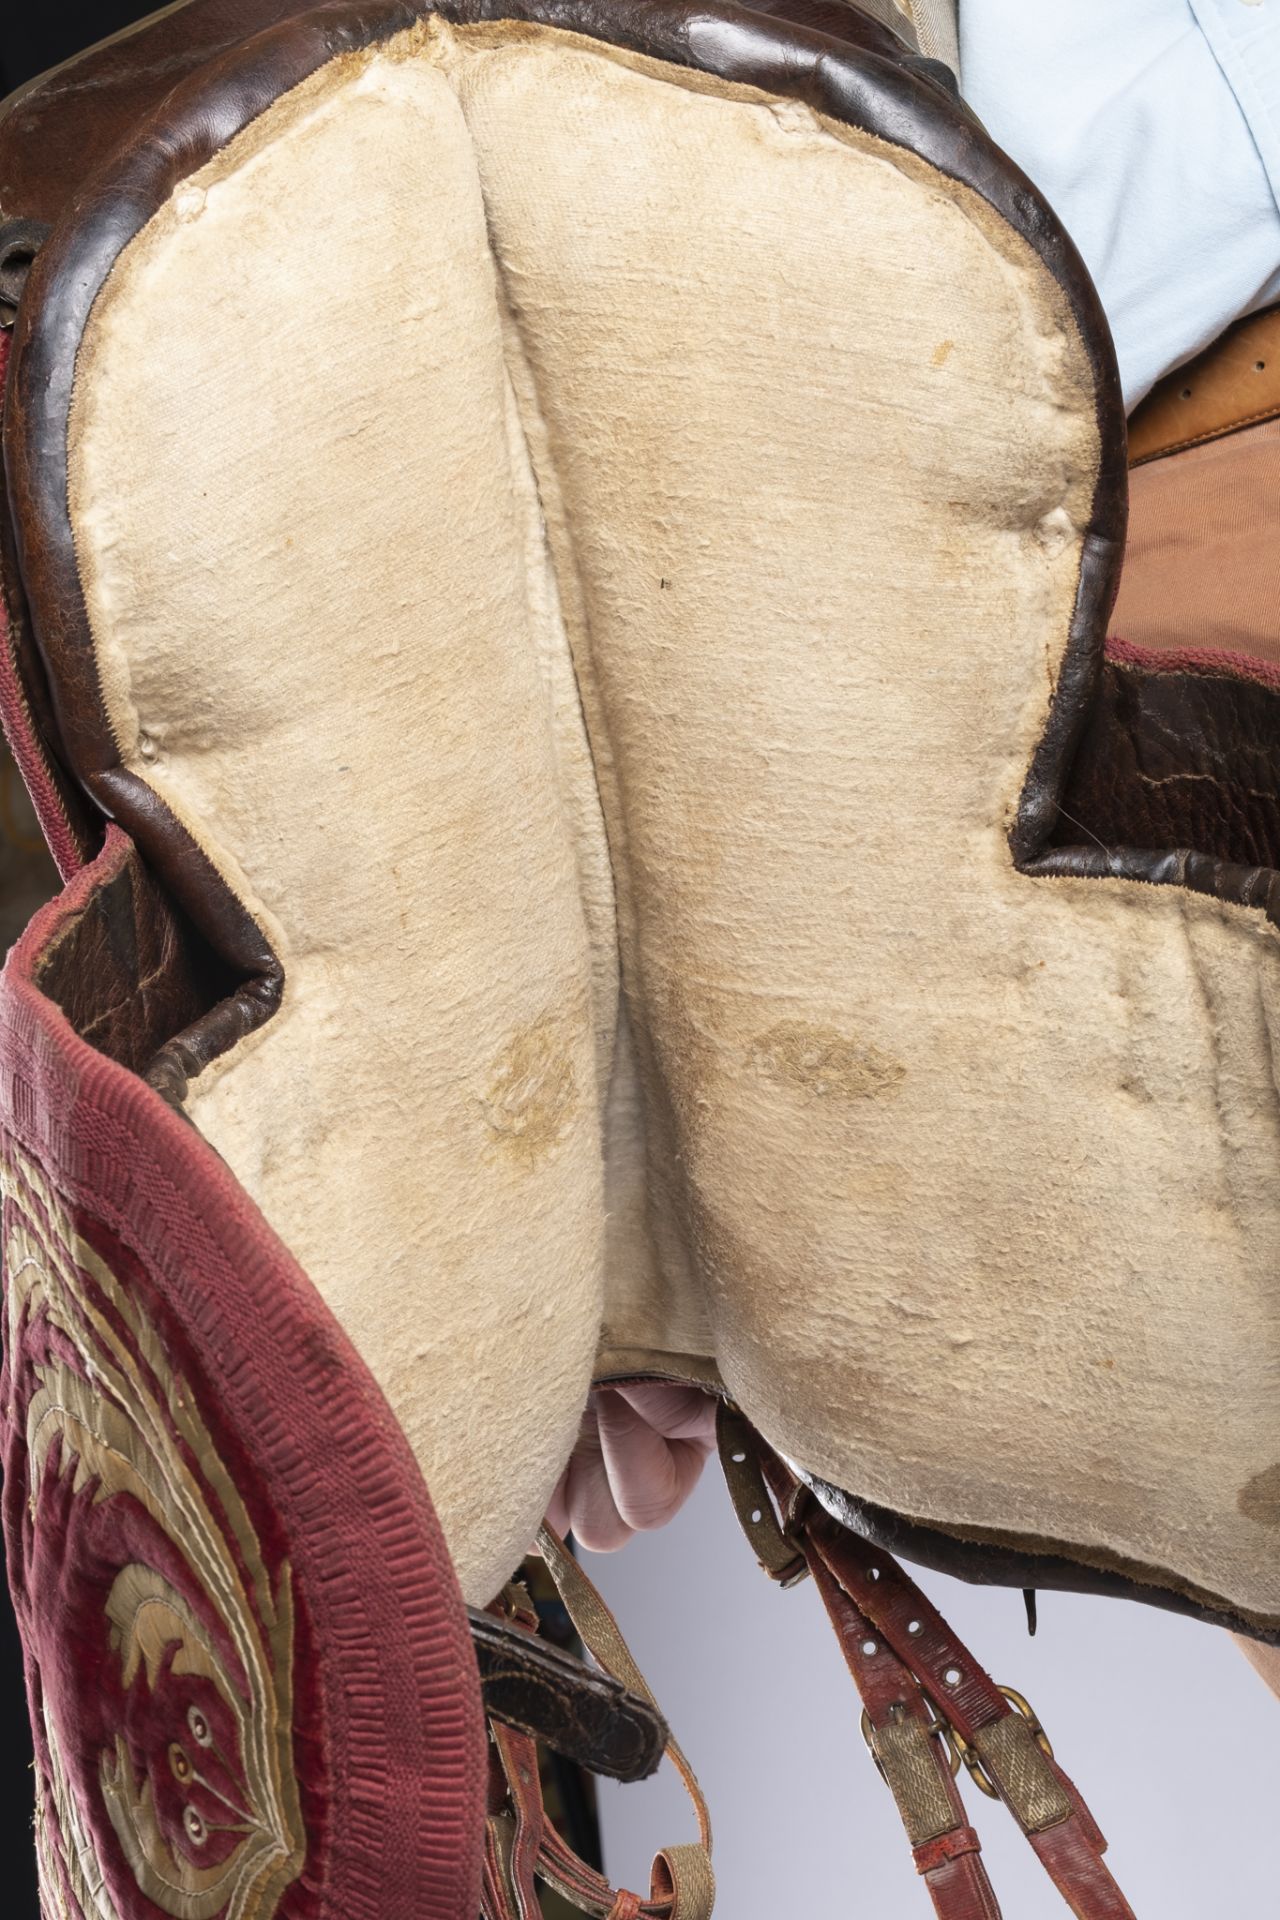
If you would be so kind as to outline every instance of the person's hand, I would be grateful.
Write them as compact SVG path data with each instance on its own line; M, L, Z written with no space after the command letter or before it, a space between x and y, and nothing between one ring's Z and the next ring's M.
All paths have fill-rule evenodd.
M616 1551L637 1531L657 1529L671 1519L689 1497L715 1444L716 1399L697 1388L651 1381L632 1385L598 1388L592 1393L573 1454L548 1509L547 1520L561 1536L571 1531L581 1546L595 1552Z

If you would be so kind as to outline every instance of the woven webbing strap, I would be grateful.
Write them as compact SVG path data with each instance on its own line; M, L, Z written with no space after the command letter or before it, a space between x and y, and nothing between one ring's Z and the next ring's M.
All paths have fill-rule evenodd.
M668 1741L667 1754L679 1773L695 1809L699 1833L699 1841L662 1850L655 1858L649 1903L640 1903L634 1895L619 1894L606 1920L632 1920L632 1916L660 1912L670 1920L710 1920L715 1900L715 1884L711 1861L711 1826L708 1808L691 1765L674 1739ZM538 1536L539 1549L581 1641L602 1668L634 1694L657 1705L610 1609L554 1530L544 1525ZM633 1907L618 1903L634 1901Z
M944 62L954 74L959 75L958 22L958 0L854 0L861 10L889 27L924 56Z

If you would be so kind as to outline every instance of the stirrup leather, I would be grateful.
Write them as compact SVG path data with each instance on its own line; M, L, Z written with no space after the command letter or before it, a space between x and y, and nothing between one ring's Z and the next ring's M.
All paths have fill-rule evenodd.
M1132 1910L1101 1858L1108 1844L1074 1785L1056 1762L1045 1732L1021 1695L994 1682L893 1558L834 1521L735 1408L722 1406L717 1427L721 1456L736 1512L760 1563L771 1577L789 1586L811 1572L863 1701L862 1731L878 1769L894 1796L915 1860L941 1920L999 1920L999 1908L955 1782L962 1764L985 1795L1004 1801L1077 1920L1133 1920Z

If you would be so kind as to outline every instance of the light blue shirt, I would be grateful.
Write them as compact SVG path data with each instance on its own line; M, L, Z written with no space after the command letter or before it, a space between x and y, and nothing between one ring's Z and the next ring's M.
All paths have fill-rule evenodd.
M1127 404L1131 409L1162 374L1191 357L1238 317L1280 300L1280 0L960 0L962 91L994 137L1046 194L1077 243L1095 279L1115 337Z

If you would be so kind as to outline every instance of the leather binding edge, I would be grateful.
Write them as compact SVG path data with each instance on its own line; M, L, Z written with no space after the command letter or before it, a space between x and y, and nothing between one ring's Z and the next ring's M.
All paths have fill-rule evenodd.
M8 745L28 790L43 833L62 878L67 880L97 852L102 840L102 821L60 760L60 750L45 670L34 645L13 542L13 527L0 462L0 715ZM0 419L2 423L12 343L12 332L0 327Z
M1280 1618L1242 1613L1219 1595L1181 1584L1167 1572L1099 1554L1055 1542L1023 1544L1016 1535L945 1527L895 1513L836 1488L818 1477L800 1474L824 1509L845 1527L893 1556L973 1584L1049 1591L1080 1592L1139 1601L1280 1647Z

